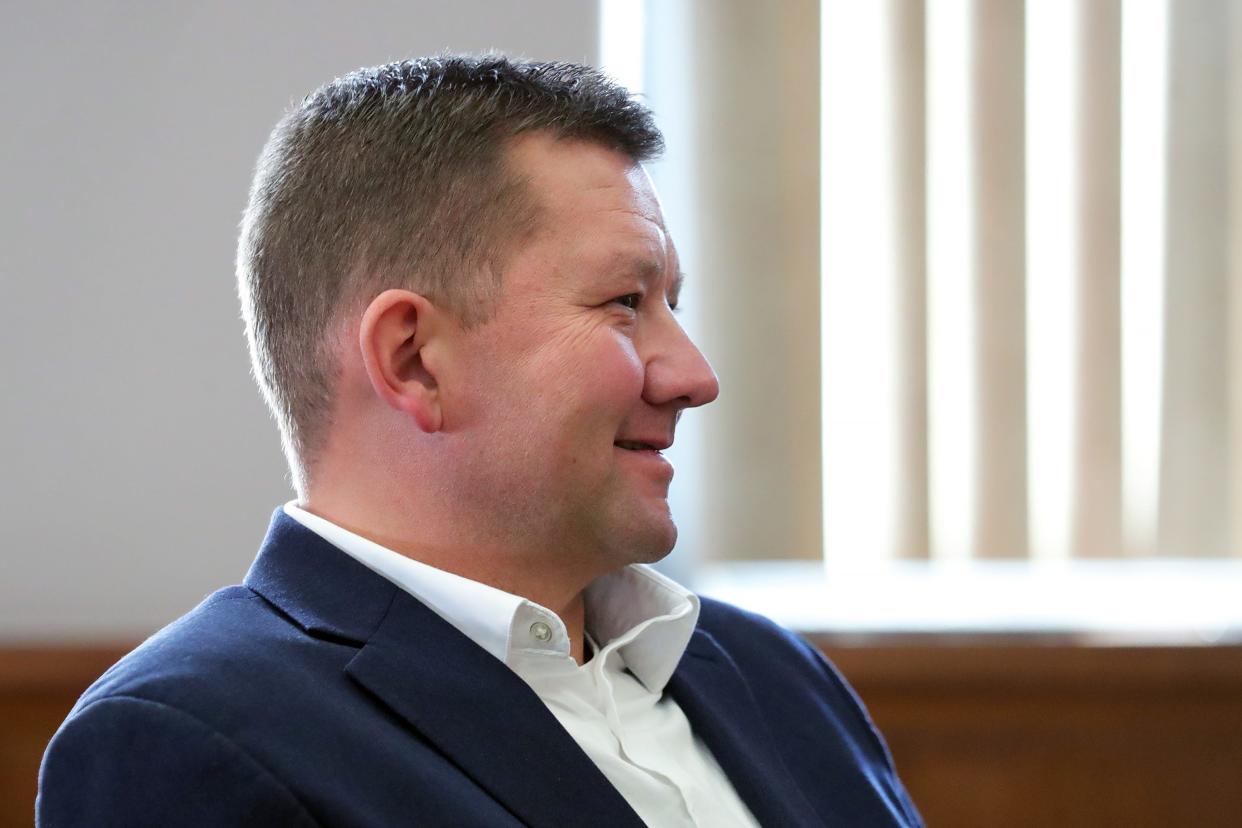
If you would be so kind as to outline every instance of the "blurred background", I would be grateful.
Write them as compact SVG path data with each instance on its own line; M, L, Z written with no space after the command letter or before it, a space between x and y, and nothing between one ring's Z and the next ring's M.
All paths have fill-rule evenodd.
M275 429L251 380L232 274L236 232L256 155L281 112L320 83L360 66L440 51L486 51L599 64L649 103L668 139L668 154L651 168L687 275L683 321L721 374L721 400L684 418L673 454L680 544L663 568L699 590L761 611L813 638L851 679L887 737L902 775L932 826L1234 825L1242 806L1242 53L1242 3L1228 0L499 0L173 4L63 1L6 5L0 44L3 86L0 348L0 824L30 824L40 753L79 692L126 650L247 570L272 511L292 496Z

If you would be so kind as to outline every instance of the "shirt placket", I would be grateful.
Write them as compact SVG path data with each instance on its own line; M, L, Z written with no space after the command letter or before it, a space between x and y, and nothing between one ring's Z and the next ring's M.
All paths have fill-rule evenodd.
M667 789L677 797L686 824L695 825L685 793L675 779L666 773L642 749L637 749L634 743L636 738L626 727L616 698L617 690L610 673L623 681L621 657L614 647L607 647L602 657L597 656L590 667L596 688L596 696L610 731L619 747L622 758L639 772L644 774L653 782Z

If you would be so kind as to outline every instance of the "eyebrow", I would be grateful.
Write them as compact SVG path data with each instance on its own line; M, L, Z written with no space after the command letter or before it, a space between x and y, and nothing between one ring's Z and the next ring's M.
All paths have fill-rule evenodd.
M613 266L616 272L635 276L644 281L650 281L660 274L662 267L653 259L644 257L622 254L615 257L613 261ZM686 274L679 270L674 276L669 287L669 293L674 300L679 297L684 284Z
M686 274L679 270L674 277L671 284L669 293L673 304L676 304L680 297Z

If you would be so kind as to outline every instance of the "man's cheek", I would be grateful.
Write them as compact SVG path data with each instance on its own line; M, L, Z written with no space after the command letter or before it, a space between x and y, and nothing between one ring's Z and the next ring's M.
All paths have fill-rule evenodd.
M596 371L608 380L608 385L615 393L619 400L630 401L641 395L645 377L645 368L640 358L632 346L606 348L599 354L596 364Z

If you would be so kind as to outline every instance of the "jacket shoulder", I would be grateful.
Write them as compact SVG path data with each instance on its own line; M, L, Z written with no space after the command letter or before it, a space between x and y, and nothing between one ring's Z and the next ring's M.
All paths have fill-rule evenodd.
M248 588L237 586L215 592L193 610L159 631L109 669L84 693L50 742L41 767L37 808L39 825L114 824L313 824L302 803L285 787L263 757L254 753L241 736L270 711L275 691L310 668L308 637L264 599Z
M851 746L848 754L865 764L910 825L922 825L921 818L898 778L890 752L858 695L828 658L807 640L763 616L711 598L701 598L699 629L708 635L737 666L752 688L755 700L782 744L802 743L818 721L823 733L834 733ZM804 759L815 754L820 745L807 743ZM814 766L830 764L811 761Z
M85 825L274 825L307 826L316 824L303 805L261 762L208 725L184 711L157 702L115 694L89 703L67 722L53 738L40 769L35 821L41 827Z
M762 615L715 599L701 597L699 628L710 635L728 652L736 658L791 659L799 666L817 670L823 658L816 649L800 636Z
M307 662L324 656L323 649L257 593L243 586L231 586L215 592L188 613L157 632L107 670L81 697L69 717L93 703L109 697L124 696L146 699L194 712L215 710L238 698L240 688L254 687L261 676L264 683L277 676L308 666Z
M830 702L833 708L848 718L857 718L865 725L864 731L872 731L871 723L858 697L829 659L805 639L764 616L714 599L702 598L699 629L709 635L747 677L763 676L765 685L778 681L784 684L787 691L799 695L805 694Z

